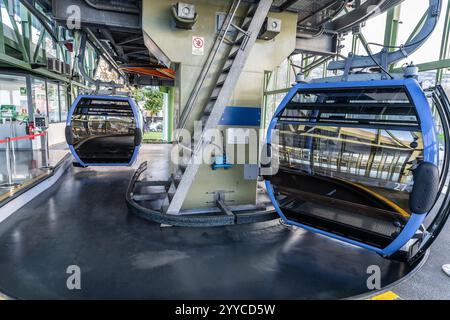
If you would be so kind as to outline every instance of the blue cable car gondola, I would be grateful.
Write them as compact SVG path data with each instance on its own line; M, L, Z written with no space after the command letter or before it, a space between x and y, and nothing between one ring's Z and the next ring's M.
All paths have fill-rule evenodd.
M437 134L430 106L424 93L414 78L398 80L378 80L355 82L317 83L300 83L293 87L277 109L268 129L267 143L271 148L272 174L265 177L268 193L278 213L287 224L293 225L376 252L387 257L393 256L416 235L437 197L440 181L438 165L439 150Z
M112 96L86 95L80 95L70 108L66 124L66 140L73 155L77 163L82 167L93 166L128 166L134 163L138 154L142 138L142 122L140 116L140 112L134 100L128 97Z

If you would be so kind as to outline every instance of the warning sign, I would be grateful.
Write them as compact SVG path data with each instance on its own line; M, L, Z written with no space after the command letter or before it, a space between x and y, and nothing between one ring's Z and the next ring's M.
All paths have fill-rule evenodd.
M195 55L204 55L204 48L205 44L204 39L203 37L193 36L192 39L192 54Z

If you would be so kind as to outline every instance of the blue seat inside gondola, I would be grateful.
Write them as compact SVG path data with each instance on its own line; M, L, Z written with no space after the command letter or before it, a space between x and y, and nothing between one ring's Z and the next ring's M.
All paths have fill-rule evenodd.
M439 182L437 136L429 104L418 83L413 79L359 82L300 84L292 88L277 110L269 128L267 143L272 146L272 160L273 174L266 178L266 187L279 214L288 223L389 256L395 253L413 237L436 199Z
M78 164L82 166L112 166L131 165L135 160L137 156L142 137L141 130L141 124L138 107L133 99L127 97L109 96L101 96L81 95L76 99L69 112L66 127L66 140Z

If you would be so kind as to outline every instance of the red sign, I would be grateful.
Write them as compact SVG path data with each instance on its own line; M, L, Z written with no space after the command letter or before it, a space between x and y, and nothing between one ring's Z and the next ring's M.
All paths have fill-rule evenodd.
M202 37L194 36L192 39L192 54L195 55L203 55L204 53L204 43L205 45L204 38Z

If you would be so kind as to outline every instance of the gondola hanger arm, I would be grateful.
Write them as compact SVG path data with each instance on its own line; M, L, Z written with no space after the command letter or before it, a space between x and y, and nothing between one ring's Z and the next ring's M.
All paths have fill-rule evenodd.
M400 46L386 46L374 43L370 43L367 45L376 45L384 47L379 53L366 56L352 54L350 58L329 62L328 70L332 71L341 70L348 70L360 68L381 67L385 69L390 65L403 59L409 56L420 48L432 34L438 23L442 5L442 0L429 0L429 6L426 20L421 29L412 39L405 44ZM391 49L395 48L399 49L390 53L388 49ZM351 60L349 65L349 59Z

